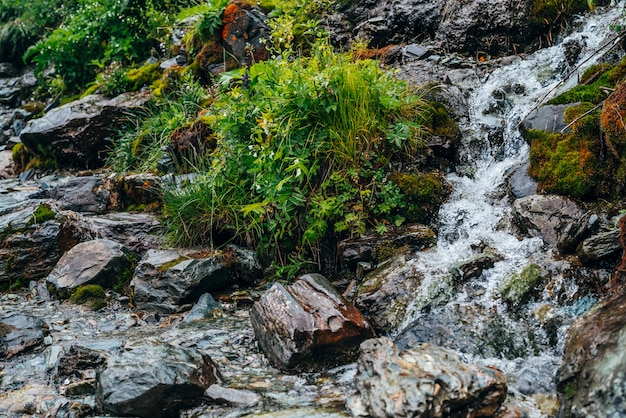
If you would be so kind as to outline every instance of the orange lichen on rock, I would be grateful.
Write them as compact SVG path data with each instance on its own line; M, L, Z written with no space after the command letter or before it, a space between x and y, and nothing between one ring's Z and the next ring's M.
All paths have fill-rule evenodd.
M623 154L623 150L626 145L626 82L616 86L616 90L605 100L603 110L601 116L601 128L605 135L605 141L609 149L616 157L620 158Z

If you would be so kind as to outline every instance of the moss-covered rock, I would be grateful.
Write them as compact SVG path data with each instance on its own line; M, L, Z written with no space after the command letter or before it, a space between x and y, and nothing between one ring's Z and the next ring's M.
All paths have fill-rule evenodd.
M502 282L499 288L502 297L510 306L516 306L528 300L536 286L541 282L543 275L541 268L535 264L529 264L519 273L513 274Z
M97 285L86 285L79 287L74 291L70 297L70 301L74 303L87 306L95 310L102 308L107 304L105 300L106 296L105 290L101 286Z
M405 199L406 206L401 213L409 222L417 222L428 223L434 218L438 211L440 206L447 198L450 192L450 187L444 180L443 174L435 172L427 173L421 173L416 171L408 173L404 172L395 172L390 175L389 180L399 187Z

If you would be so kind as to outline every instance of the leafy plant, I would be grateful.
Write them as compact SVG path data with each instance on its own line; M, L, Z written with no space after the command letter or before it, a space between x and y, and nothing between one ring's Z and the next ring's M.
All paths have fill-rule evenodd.
M28 49L25 59L36 64L36 72L42 79L44 70L52 66L70 90L78 90L93 80L100 67L112 61L128 64L144 60L153 48L157 47L160 39L159 32L160 28L166 27L170 18L163 10L161 3L150 0L101 0L91 1L81 0L76 11L67 17L63 24L46 37Z
M277 260L279 267L296 264L306 265L309 260L319 265L323 241L333 235L356 235L364 233L367 227L382 223L395 224L402 223L403 191L387 177L388 167L403 160L411 164L422 147L423 123L427 108L416 92L371 61L354 61L349 54L335 54L325 42L313 46L311 56L263 62L223 75L219 89L204 117L217 137L217 146L212 152L196 162L196 175L187 182L177 183L166 189L164 197L164 220L172 242L177 245L191 245L216 241L217 237L246 243Z

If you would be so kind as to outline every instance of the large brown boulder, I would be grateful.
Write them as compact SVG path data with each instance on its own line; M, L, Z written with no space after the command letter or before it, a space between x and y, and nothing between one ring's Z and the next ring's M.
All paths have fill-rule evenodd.
M276 282L254 305L250 314L253 328L260 347L272 365L278 368L290 371L322 368L326 366L336 365L350 360L355 356L358 345L364 340L374 336L374 331L364 316L354 305L343 298L324 277L318 274L308 274L301 277L288 287Z

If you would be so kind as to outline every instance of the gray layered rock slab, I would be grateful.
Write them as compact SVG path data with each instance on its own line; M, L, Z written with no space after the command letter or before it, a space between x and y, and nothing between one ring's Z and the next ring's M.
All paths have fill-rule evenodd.
M150 418L169 417L178 417L181 409L191 407L199 404L206 389L218 382L218 371L210 357L196 349L185 349L166 344L151 344L125 351L118 355L109 357L105 367L99 375L96 395L99 406L107 413L122 416L134 416Z
M221 311L221 307L219 303L215 301L211 294L205 293L199 298L197 303L193 307L190 312L186 315L183 321L185 323L191 323L208 319L215 317L215 315Z
M59 166L66 167L95 168L102 166L108 150L111 146L111 139L121 125L128 117L128 112L144 106L151 97L145 93L127 93L111 99L100 95L91 95L51 110L43 117L29 121L26 127L22 130L20 137L23 143L30 149L36 152L41 147L51 153Z
M580 231L579 224L584 215L584 213L575 202L565 197L553 195L536 195L514 200L514 215L516 224L524 232L533 235L539 235L548 245L556 247L571 246L573 232L579 236L585 231Z
M396 329L405 316L406 310L423 279L423 274L413 265L407 263L404 255L399 255L382 264L375 270L367 274L358 288L354 299L356 307L362 311L370 321L376 332L388 332Z
M361 345L361 353L357 363L357 373L355 379L357 395L348 405L355 416L388 417L422 417L426 418L458 416L465 417L481 417L494 416L507 396L507 387L502 373L494 369L465 363L453 351L427 344L403 351L399 350L389 339L384 337L365 341Z
M620 229L614 229L613 230L601 232L583 240L576 250L576 254L583 263L593 263L608 257L617 255L622 249L622 245L620 241Z
M149 249L156 249L162 244L162 240L160 236L161 229L161 225L157 218L153 215L145 213L117 212L94 216L83 219L89 228L97 236L117 241L121 243L135 253L143 255Z
M205 392L206 397L218 403L224 403L241 407L251 407L261 402L262 398L259 394L250 391L223 387L217 384L213 384Z
M77 212L104 213L108 208L110 191L104 186L104 182L101 178L93 176L86 176L84 177L69 177L62 180L53 188L41 194L45 197L54 199L62 210L69 210Z
M568 125L564 121L564 112L566 108L577 105L579 103L570 103L572 104L548 105L542 106L530 113L523 121L521 127L526 130L534 129L554 133L558 133Z
M58 292L64 293L86 284L98 284L105 286L114 281L132 266L129 259L130 251L121 244L104 238L80 243L64 254L45 280L55 287Z
M276 282L254 305L250 314L252 324L259 346L273 366L285 370L317 369L330 365L340 364L352 359L359 343L374 336L374 331L364 316L354 305L343 298L324 277L318 274L308 274L301 277L292 284L286 287Z
M37 317L21 313L11 313L0 317L0 359L8 359L25 351L40 345L48 334L48 327L46 323Z
M449 270L452 276L457 283L463 283L473 278L479 277L483 272L485 270L493 267L496 261L502 258L495 253L488 251L482 253L476 254L451 266Z
M130 285L134 291L134 300L138 309L150 310L162 313L174 313L180 304L195 302L204 293L222 290L228 286L238 283L250 283L260 276L261 271L260 266L253 252L248 250L240 249L234 246L230 246L223 252L213 252L194 249L148 250L138 265Z
M575 321L569 330L561 365L556 376L559 395L559 417L621 417L626 409L626 337L626 295L619 294L609 300L593 308L584 316Z

